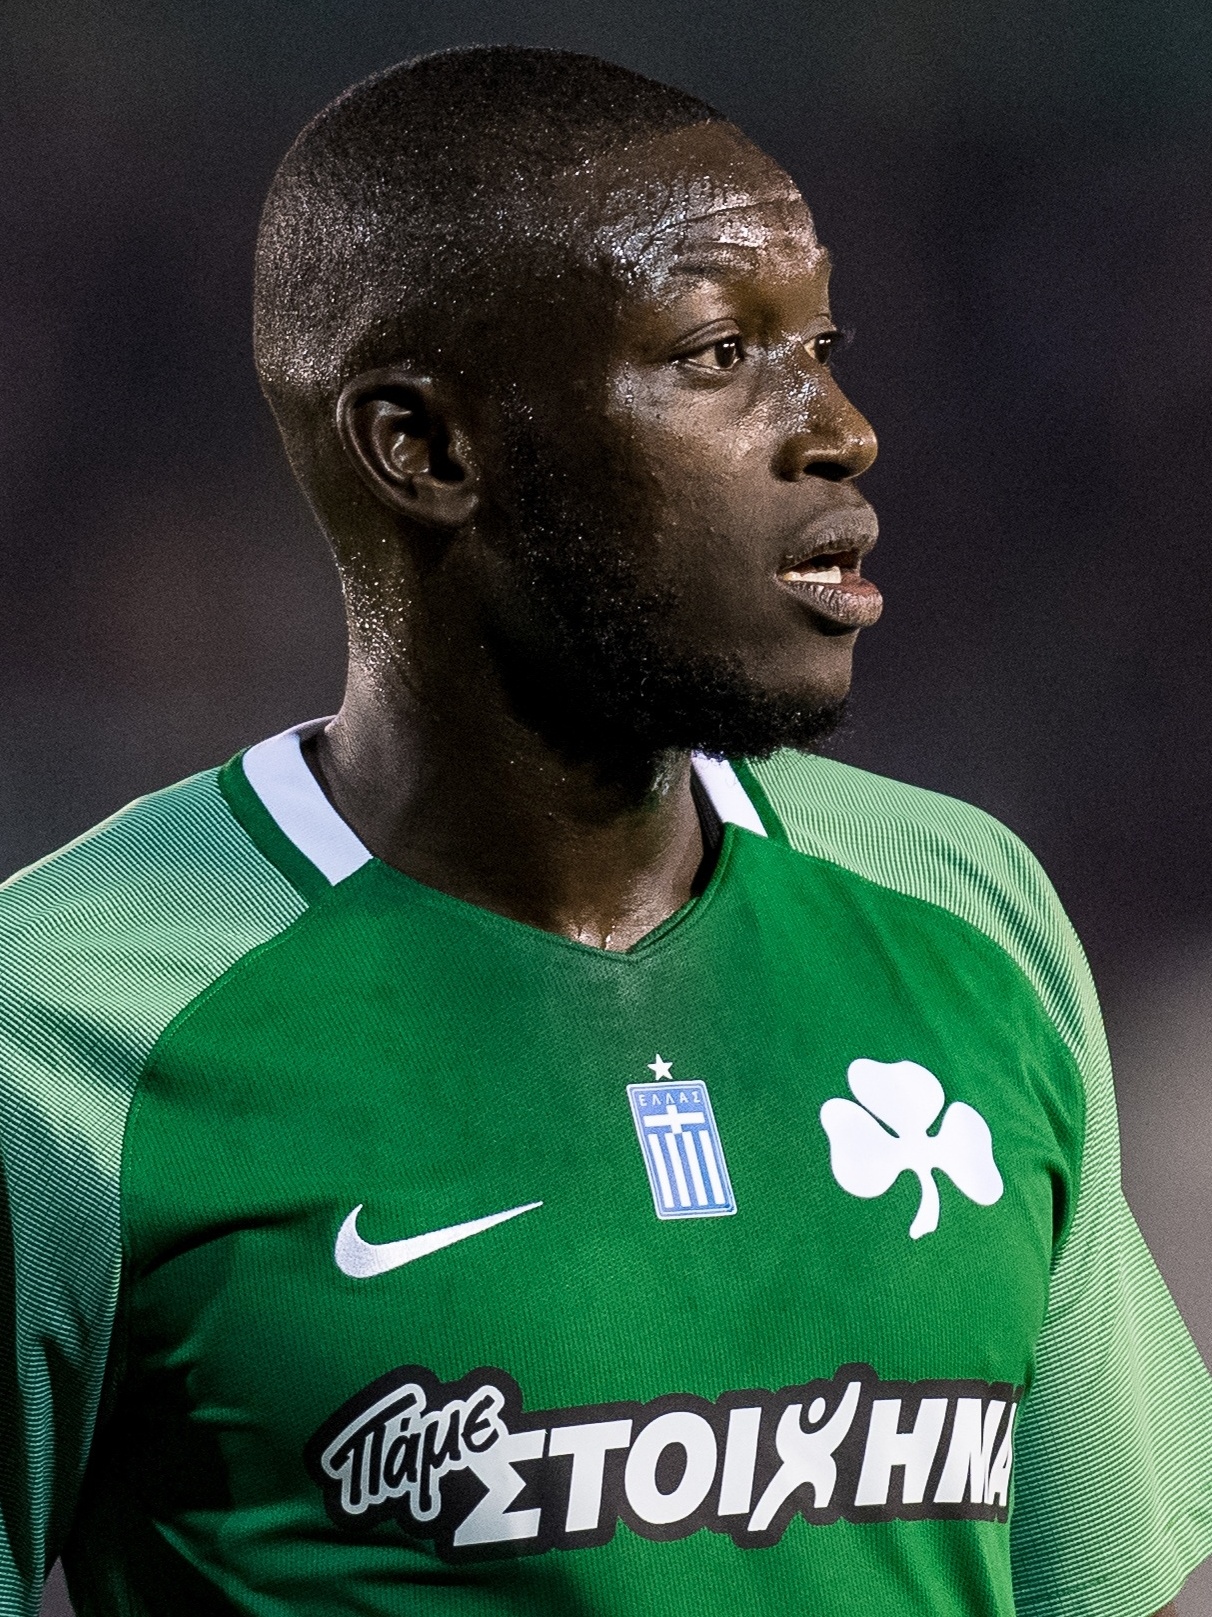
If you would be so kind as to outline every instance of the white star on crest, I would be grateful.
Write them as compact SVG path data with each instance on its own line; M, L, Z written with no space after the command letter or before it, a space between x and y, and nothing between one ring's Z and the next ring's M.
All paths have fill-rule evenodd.
M671 1063L665 1060L657 1053L654 1062L647 1064L649 1070L653 1072L655 1081L672 1080Z

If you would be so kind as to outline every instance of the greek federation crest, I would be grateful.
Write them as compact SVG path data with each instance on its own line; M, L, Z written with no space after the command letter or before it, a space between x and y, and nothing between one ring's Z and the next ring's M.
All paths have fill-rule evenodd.
M671 1064L658 1054L649 1066L659 1081L627 1086L628 1097L653 1196L655 1212L659 1219L699 1218L733 1214L737 1209L707 1088L699 1079L680 1084L672 1081Z

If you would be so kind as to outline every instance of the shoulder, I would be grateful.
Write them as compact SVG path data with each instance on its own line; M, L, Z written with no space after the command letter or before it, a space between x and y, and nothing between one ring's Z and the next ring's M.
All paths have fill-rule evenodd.
M1030 912L1045 929L1056 922L1060 907L1051 886L1034 856L1008 828L973 804L824 758L784 751L764 762L748 766L788 841L801 852L835 862L875 882L951 910L986 930L1000 930L997 912L1009 904L1019 917Z
M972 866L1017 884L1043 875L1030 852L1009 829L980 808L961 800L819 756L782 751L766 761L748 766L792 845L803 851L869 869L873 878L886 884L891 876L903 876L906 887L934 889L942 900L948 895L947 870Z
M22 1000L113 1006L115 990L134 1007L172 994L171 978L183 971L193 977L242 952L252 939L290 920L306 906L292 886L258 850L232 812L219 786L219 771L211 770L138 800L60 850L0 884L0 1003L10 1005Z
M791 845L801 853L832 862L876 884L950 912L999 946L1028 978L1059 1033L1088 1076L1107 1062L1097 1002L1081 946L1049 880L1030 850L1007 827L973 804L820 757L785 751L744 769L764 794L770 812Z
M303 900L249 839L224 799L214 770L135 802L64 848L0 885L0 1092L3 1096L6 1157L25 1140L39 1149L112 1155L127 1105L147 1054L167 1023L196 995L247 951L282 929L306 908Z
M38 1511L54 1491L63 1518L70 1513L100 1400L120 1284L122 1263L121 1170L127 1121L147 1057L171 1020L228 967L301 914L305 903L252 842L226 803L214 771L136 802L68 846L0 885L0 1234L8 1257L0 1300L11 1326L8 1350L24 1395L21 1453Z
M293 887L257 849L227 805L214 770L135 802L98 827L0 886L0 1156L6 1193L3 1213L12 1250L19 1355L32 1384L44 1375L44 1344L55 1341L64 1360L85 1368L95 1405L117 1293L120 1243L119 1183L127 1118L147 1057L173 1018L245 953L288 926L307 907Z

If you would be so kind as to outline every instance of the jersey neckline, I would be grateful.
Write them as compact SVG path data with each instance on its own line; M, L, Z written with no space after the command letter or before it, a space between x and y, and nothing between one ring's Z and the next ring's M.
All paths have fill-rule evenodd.
M332 721L324 717L298 724L248 748L220 772L220 784L233 811L262 850L310 902L321 897L369 865L390 873L424 896L431 896L593 954L623 959L661 941L695 913L707 908L730 862L734 826L764 839L772 836L771 813L748 767L694 753L691 762L699 783L724 827L724 839L708 886L677 909L625 951L606 951L517 921L428 886L376 858L331 803L302 755L302 743ZM772 830L776 840L782 840L777 821Z
M240 759L246 781L282 834L333 886L341 883L374 857L327 798L303 756L301 744L332 722L328 716L296 725L247 749Z

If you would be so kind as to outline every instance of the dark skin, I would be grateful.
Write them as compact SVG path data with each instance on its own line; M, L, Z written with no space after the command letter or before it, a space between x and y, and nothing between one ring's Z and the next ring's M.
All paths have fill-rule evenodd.
M682 595L676 632L706 650L734 649L763 686L834 700L848 689L856 629L830 616L828 587L779 577L822 545L850 569L875 538L874 514L852 482L876 456L872 429L839 389L827 366L835 334L828 301L829 266L801 197L782 171L726 126L706 126L650 141L598 165L600 246L614 260L628 293L594 334L601 346L575 357L594 372L610 430L625 434L650 484L651 531L644 536L651 580L676 578ZM608 949L627 949L691 897L704 858L687 754L667 753L652 761L650 787L641 804L625 803L589 762L574 766L516 719L484 636L479 600L513 588L498 550L484 540L493 496L491 423L472 397L396 365L354 379L340 397L336 421L347 461L373 499L354 503L358 519L384 536L377 552L391 557L391 575L351 594L351 663L342 713L312 747L311 762L335 805L376 855L430 886L536 927ZM427 529L448 540L439 568L414 563ZM867 620L878 614L878 592L859 583L844 604Z
M876 522L855 481L875 460L875 435L830 374L829 264L799 192L778 168L728 126L710 125L640 143L576 176L596 212L599 243L627 293L565 345L540 346L535 374L567 388L570 368L593 374L602 430L625 435L648 490L646 531L638 536L652 581L679 580L676 632L701 649L731 648L763 687L832 702L847 692L857 631L878 617L879 594L859 577ZM345 578L352 652L342 712L307 748L310 764L336 807L375 855L429 886L526 924L605 949L626 950L687 901L703 881L704 848L686 754L670 750L648 761L648 789L636 803L588 760L574 765L517 717L484 633L484 602L508 599L518 586L491 534L495 424L474 389L416 373L401 363L358 376L342 392L332 425L341 447L312 496L329 524L357 537Z

